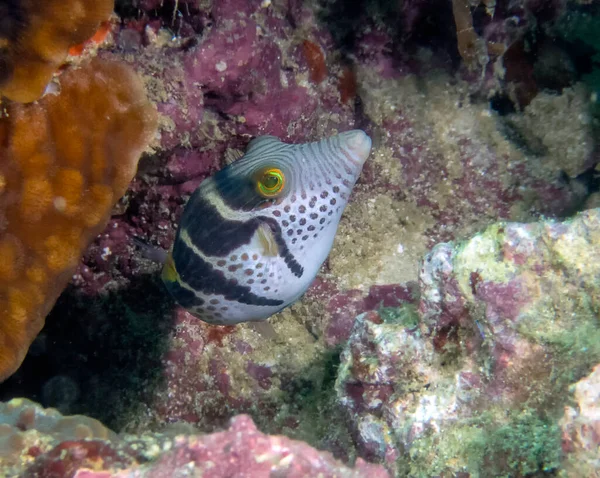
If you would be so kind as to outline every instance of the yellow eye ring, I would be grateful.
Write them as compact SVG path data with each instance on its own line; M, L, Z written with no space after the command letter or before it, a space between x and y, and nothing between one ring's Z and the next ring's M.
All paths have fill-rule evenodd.
M284 189L285 183L285 175L279 168L269 168L260 171L257 176L257 190L263 197L270 198L275 197Z

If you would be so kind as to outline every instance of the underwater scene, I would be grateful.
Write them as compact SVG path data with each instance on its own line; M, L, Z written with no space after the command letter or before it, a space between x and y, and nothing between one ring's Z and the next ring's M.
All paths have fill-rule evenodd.
M353 477L371 478L600 477L600 0L0 0L0 478Z

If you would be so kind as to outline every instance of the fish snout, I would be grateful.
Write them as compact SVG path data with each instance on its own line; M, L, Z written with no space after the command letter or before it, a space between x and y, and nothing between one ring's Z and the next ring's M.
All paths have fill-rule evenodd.
M362 130L352 130L342 134L345 144L356 160L358 160L361 165L366 161L371 151L372 141L370 137Z

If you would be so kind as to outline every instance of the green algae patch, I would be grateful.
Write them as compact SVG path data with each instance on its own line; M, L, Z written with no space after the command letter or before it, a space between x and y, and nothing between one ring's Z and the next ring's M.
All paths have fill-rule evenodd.
M385 324L400 325L409 329L413 329L417 327L420 322L420 318L417 306L413 304L404 304L399 307L382 307L377 311Z
M444 428L438 432L433 431L415 441L410 448L410 465L404 470L408 476L418 478L442 475L460 470L467 472L474 478L489 476L501 477L520 476L538 472L550 472L560 465L561 451L561 432L556 419L541 416L534 410L526 408L522 411L505 412L501 410L489 411L463 424Z
M499 223L491 226L481 233L470 240L458 246L454 264L455 272L462 293L468 298L473 299L471 280L471 274L475 271L481 271L484 280L499 283L507 283L517 272L517 268L513 263L505 261L501 245L504 241L504 223Z
M537 343L541 344L551 352L553 368L553 380L549 385L554 389L556 394L565 395L567 387L589 372L594 365L600 361L600 323L597 312L577 310L566 313L557 310L556 304L552 304L553 310L537 315L530 314L522 318L519 327L519 332L523 335L529 337Z

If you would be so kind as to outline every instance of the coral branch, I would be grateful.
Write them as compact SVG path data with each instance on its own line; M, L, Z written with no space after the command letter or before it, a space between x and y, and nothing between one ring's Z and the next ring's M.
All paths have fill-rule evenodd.
M468 68L472 70L480 66L485 66L488 60L485 42L478 36L473 27L473 21L468 0L452 0L452 6L456 28L458 49L460 54Z

